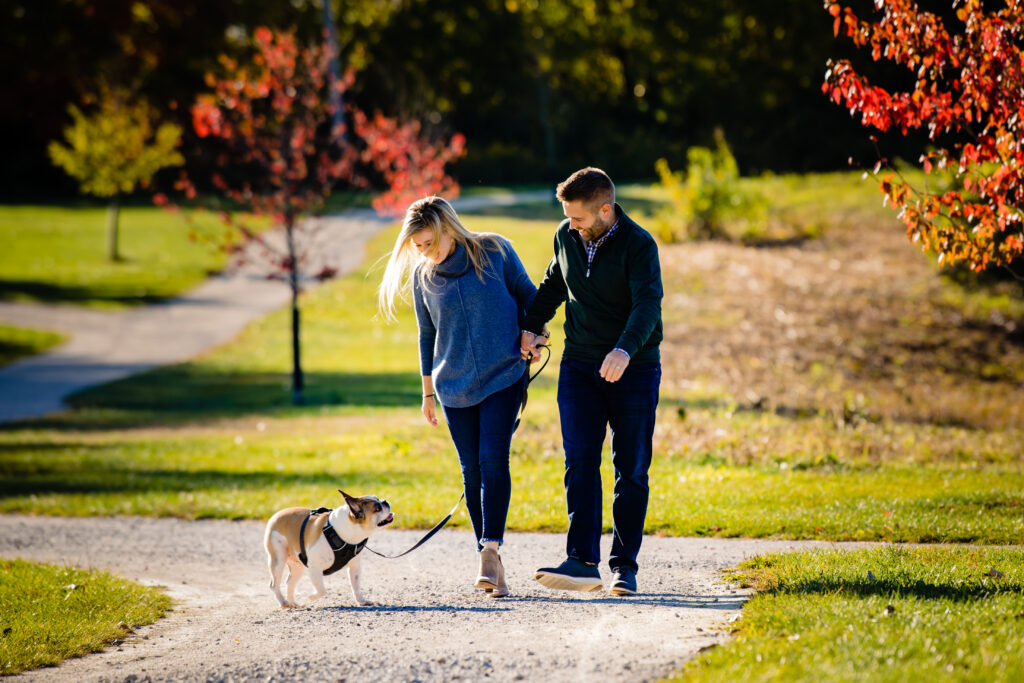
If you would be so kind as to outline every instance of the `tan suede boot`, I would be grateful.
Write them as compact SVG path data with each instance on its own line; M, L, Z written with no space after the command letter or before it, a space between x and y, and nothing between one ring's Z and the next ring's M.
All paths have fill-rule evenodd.
M497 598L507 596L509 592L506 582L504 568L499 555L497 558L498 569L497 582L493 589L487 591L489 596Z
M475 587L484 589L488 591L494 590L498 585L498 580L501 567L500 559L496 550L485 548L479 553L480 559L480 565L479 574L475 583Z

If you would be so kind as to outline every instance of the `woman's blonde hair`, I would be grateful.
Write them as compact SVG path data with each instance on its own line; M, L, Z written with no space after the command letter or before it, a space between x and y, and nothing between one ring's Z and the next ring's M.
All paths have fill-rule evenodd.
M495 251L505 254L504 246L494 234L471 232L464 227L449 202L439 196L428 196L412 203L408 208L394 247L390 254L378 292L378 311L388 320L396 320L396 298L407 299L412 289L412 280L415 276L424 288L437 272L437 265L425 257L439 250L442 234L448 234L455 245L461 245L465 248L469 261L480 280L484 279L484 269L488 263L487 251ZM412 240L415 234L428 229L432 231L431 253L422 255L416 252Z

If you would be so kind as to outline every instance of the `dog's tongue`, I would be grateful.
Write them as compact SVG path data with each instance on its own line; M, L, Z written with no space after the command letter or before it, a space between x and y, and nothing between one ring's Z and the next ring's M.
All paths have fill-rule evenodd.
M383 526L388 524L392 522L394 517L393 518L393 514L389 514L385 519L380 522L378 526Z

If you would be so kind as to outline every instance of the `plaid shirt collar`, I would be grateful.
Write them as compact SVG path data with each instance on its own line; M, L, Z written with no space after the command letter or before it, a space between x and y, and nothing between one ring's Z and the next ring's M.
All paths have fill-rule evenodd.
M619 220L616 220L612 227L607 231L598 239L592 242L588 241L584 242L584 244L587 256L588 274L589 276L589 269L592 264L593 259L596 254L597 249L609 238L615 233L619 224Z

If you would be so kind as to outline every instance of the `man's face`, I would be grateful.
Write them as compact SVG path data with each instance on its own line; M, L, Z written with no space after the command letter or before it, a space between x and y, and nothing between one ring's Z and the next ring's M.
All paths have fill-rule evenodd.
M597 240L611 227L612 207L606 203L601 205L597 208L589 207L583 200L567 201L562 202L564 215L570 220L569 229L576 230L584 241L589 242Z

